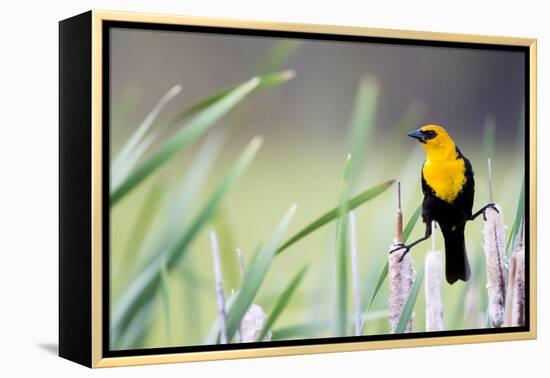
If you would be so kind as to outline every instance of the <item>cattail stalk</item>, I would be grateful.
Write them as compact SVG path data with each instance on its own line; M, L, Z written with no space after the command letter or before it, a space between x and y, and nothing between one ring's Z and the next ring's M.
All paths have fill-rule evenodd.
M267 316L262 307L256 304L251 304L241 321L239 330L241 338L242 343L252 342L256 342L262 331L265 323L267 320ZM262 341L271 341L272 335L270 330L266 335Z
M396 230L396 243L402 243L403 241L403 218L401 202L401 184L399 179L397 182L397 197L398 203L396 221L397 219Z
M432 250L427 254L425 262L425 307L426 331L440 331L444 330L442 292L442 278L443 274L442 259L442 252L435 250L435 222L432 222L431 226L432 230Z
M513 293L514 293L511 306L511 326L525 326L525 249L522 248L516 251L515 255L516 264L515 277L513 289Z
M510 259L510 270L508 280L508 287L506 301L505 319L504 324L506 326L525 326L525 265L524 230L524 219L523 219L520 226L519 235L519 242Z
M395 333L404 305L407 299L412 286L414 273L412 265L413 262L411 257L408 253L403 257L406 249L400 249L389 254L388 261L388 265L390 284L389 307L389 316L391 333ZM400 182L398 182L397 189L398 204L396 230L396 237L392 246L390 246L390 252L402 245L403 239L401 202L400 195ZM406 332L412 332L413 320L411 316L406 328Z
M220 344L227 344L228 340L226 322L226 311L225 298L223 284L219 250L217 238L215 231L211 231L210 236L211 245L213 262L213 268L215 280L216 293L219 315L218 313L220 328Z
M353 210L349 214L350 238L350 245L352 272L352 288L353 292L354 304L354 325L355 335L357 336L361 335L361 298L359 278L359 272L358 251L356 233L356 227L355 216Z
M495 205L499 211L489 207L485 211L485 219L483 232L484 238L484 247L486 260L487 278L487 285L489 304L489 315L491 322L494 327L501 327L504 321L504 314L506 283L507 271L505 255L505 240L504 231L503 212L499 205ZM492 177L489 175L490 188L492 188ZM491 173L490 167L488 172ZM493 197L491 192L490 197Z

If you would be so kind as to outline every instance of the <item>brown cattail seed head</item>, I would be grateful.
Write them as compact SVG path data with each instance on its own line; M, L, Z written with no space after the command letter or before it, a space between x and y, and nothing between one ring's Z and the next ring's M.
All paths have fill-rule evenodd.
M389 316L391 331L391 333L395 333L403 307L408 297L413 281L414 271L412 265L413 262L410 254L406 254L400 263L400 260L406 249L400 249L388 255L388 264L390 283L389 310ZM412 316L406 327L406 332L412 332ZM399 247L401 244L395 244L390 247L391 250Z
M513 294L511 308L511 326L525 326L525 251L523 247L519 247L514 254L515 260L515 269L513 287L512 286Z

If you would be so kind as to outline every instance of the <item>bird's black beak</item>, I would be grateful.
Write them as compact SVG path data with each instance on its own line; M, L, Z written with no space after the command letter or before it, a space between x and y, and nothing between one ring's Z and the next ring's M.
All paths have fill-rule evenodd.
M422 143L426 143L427 138L426 137L425 133L420 129L419 129L417 130L416 130L407 134L407 136L418 140Z

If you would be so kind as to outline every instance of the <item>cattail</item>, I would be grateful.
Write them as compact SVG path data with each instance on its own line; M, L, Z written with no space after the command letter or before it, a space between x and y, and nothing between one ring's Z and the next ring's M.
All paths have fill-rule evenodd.
M494 327L500 327L504 321L504 313L506 282L507 270L505 256L505 240L504 231L503 212L499 205L495 205L497 210L488 207L485 211L485 218L483 234L484 236L484 247L486 260L487 278L487 285L489 304L489 315L491 322ZM490 159L489 161L489 178L490 188L492 187L491 168ZM490 195L492 199L492 192Z
M390 282L389 309L389 316L391 333L395 333L403 307L407 299L412 286L414 273L412 265L413 262L411 256L407 253L404 257L405 249L403 248L389 254L388 261L388 266ZM403 243L401 202L400 195L400 183L398 180L397 191L398 203L397 216L396 237L392 246L390 246L390 251L400 247ZM412 332L412 316L406 326L406 332Z
M442 262L442 252L435 250L435 222L432 222L432 250L427 254L425 262L425 304L426 326L426 331L444 331L442 294L442 277L443 273Z
M247 311L243 317L240 324L240 332L241 342L245 343L250 342L256 342L261 333L265 323L267 320L267 316L262 307L256 304L251 304ZM272 336L271 330L266 335L263 341L270 341Z
M218 243L217 240L216 234L213 230L210 234L214 273L216 290L217 302L218 306L220 330L220 343L225 345L228 341L226 322L226 310L221 267Z
M513 289L513 293L514 293L511 306L511 326L525 326L525 251L523 247L514 254L516 266L514 277L515 277Z
M508 279L508 288L506 300L505 322L504 323L505 326L525 326L525 251L523 237L524 224L522 219L521 228L519 234L519 242L512 254L510 261L510 271Z
M401 259L405 249L401 249L394 252L389 255L389 265L388 265L390 281L389 312L390 324L392 333L395 333L403 307L408 297L413 281L414 272L412 266L413 261L409 254L405 255L401 261ZM406 327L406 332L412 332L412 316ZM396 249L400 245L396 243L391 246L390 250Z
M267 320L267 316L262 307L256 304L251 304L241 320L238 332L240 338L240 342L244 343L257 341ZM238 258L241 275L244 276L245 270L243 253L241 249L237 248L236 252ZM272 336L271 330L264 337L263 341L270 341Z

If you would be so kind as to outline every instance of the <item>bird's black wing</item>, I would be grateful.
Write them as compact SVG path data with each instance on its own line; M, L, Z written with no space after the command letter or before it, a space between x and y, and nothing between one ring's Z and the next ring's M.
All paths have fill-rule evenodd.
M456 147L457 157L463 159L465 164L465 176L466 180L462 190L457 197L455 201L455 206L456 206L464 211L466 216L469 220L470 216L471 218L474 199L475 189L474 171L470 162L469 159L464 156L458 147Z

